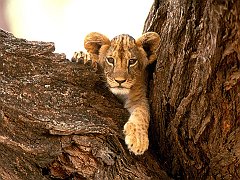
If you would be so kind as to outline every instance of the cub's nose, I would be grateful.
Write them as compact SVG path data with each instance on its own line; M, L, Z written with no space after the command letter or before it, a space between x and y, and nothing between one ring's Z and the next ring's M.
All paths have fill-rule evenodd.
M120 84L118 85L120 85L126 81L126 79L115 79L116 82Z

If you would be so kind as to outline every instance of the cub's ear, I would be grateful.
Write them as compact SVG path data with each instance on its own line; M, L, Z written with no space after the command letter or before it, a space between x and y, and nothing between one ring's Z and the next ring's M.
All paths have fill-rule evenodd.
M140 37L140 38L136 40L136 43L137 45L142 47L146 53L147 55L148 60L148 64L150 64L155 61L157 57L156 56L156 51L159 45L160 41L160 37L157 33L153 32L148 32L144 34Z
M95 32L91 32L93 33L90 33L85 37L84 42L84 46L87 51L90 55L93 61L97 62L98 60L99 53L100 49L103 45L110 45L110 41L107 37L102 34Z

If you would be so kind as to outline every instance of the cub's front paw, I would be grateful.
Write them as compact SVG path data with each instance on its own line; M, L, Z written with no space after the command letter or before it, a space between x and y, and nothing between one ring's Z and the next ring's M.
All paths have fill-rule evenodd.
M82 51L78 51L80 52L74 52L73 57L71 59L72 62L77 62L81 64L84 64L89 65L96 69L97 67L97 63L94 61L92 59L89 53L85 53Z
M142 127L131 122L127 122L124 126L125 142L127 145L129 150L133 152L136 155L140 155L144 153L148 148L149 145L148 132L142 129Z
M77 51L79 52L74 52L73 57L71 59L72 62L78 62L82 64L85 64L88 60L89 62L90 58L89 54L85 53L82 51Z

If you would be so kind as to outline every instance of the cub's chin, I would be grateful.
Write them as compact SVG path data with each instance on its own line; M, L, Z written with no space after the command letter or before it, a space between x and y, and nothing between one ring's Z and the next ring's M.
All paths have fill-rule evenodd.
M116 95L121 95L119 96L124 95L125 96L129 94L130 90L131 89L120 87L113 87L115 88L110 88L111 92Z

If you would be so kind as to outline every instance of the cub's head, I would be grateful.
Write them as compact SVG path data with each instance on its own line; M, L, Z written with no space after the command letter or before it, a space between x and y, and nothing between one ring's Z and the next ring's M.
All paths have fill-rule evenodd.
M136 40L132 37L126 34L124 34L117 36L110 41L107 37L97 32L89 33L85 38L84 43L85 48L91 56L92 60L99 63L103 67L107 82L111 91L115 94L121 94L123 95L128 94L131 88L136 82L143 83L144 77L144 72L147 65L153 62L156 58L155 52L159 44L160 38L158 34L154 32L150 32L143 34L140 38Z

